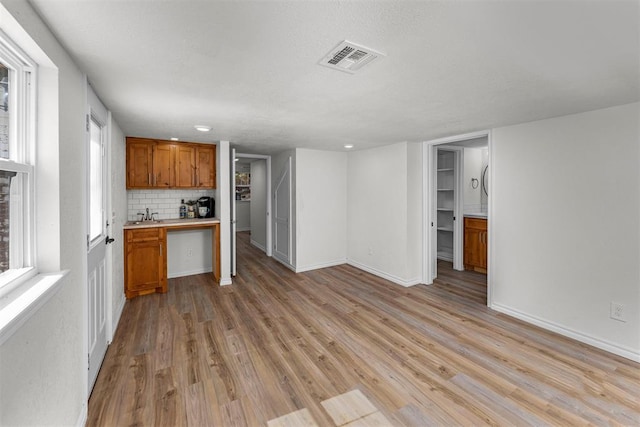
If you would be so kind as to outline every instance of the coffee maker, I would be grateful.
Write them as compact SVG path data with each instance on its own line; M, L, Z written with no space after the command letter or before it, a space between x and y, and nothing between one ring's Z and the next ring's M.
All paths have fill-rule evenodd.
M204 196L198 199L197 202L197 212L199 218L210 218L215 217L215 200L211 197ZM207 209L201 209L205 207ZM202 212L205 211L207 212Z

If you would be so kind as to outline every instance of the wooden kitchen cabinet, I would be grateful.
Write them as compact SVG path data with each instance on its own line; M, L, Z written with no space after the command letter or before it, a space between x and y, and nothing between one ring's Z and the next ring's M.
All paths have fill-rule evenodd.
M216 146L208 144L186 143L177 143L169 141L141 138L127 137L127 189L160 188L202 188L212 189L216 188Z
M209 145L198 145L196 148L196 186L199 188L216 188L216 147Z
M195 154L196 148L192 145L178 145L176 148L176 187L181 188L191 188L195 187L195 182L196 160Z
M170 188L175 186L175 151L176 147L172 144L158 143L153 145L153 177L153 186L157 188Z
M167 262L166 239L166 229L162 227L150 227L152 228L129 229L124 230L125 238L124 250L125 254L124 260L125 278L125 294L128 299L141 295L158 292L163 293L167 292Z
M487 220L480 218L474 218L464 217L464 269L471 270L483 273L487 273L487 249L488 245Z
M136 138L127 138L126 164L127 174L126 178L127 188L149 188L153 186L151 176L153 172L153 145L148 140Z

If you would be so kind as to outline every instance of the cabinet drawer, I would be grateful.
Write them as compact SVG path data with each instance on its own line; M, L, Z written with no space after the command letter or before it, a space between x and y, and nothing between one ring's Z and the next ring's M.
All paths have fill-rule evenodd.
M156 241L162 238L163 229L159 227L152 227L154 228L133 229L127 230L127 241L133 243L143 242L150 241Z
M464 224L466 228L472 228L486 231L487 229L487 221L486 219L476 218L470 218L466 217L464 221Z

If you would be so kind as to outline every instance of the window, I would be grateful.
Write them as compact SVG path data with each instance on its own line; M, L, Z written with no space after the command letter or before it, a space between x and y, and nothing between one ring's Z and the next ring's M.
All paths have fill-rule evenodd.
M89 154L90 158L89 173L89 241L93 243L102 236L103 232L104 195L103 194L103 130L101 126L93 116L90 120L90 141Z
M10 283L30 272L35 273L34 256L34 155L33 151L35 118L34 77L35 68L32 61L0 31L0 290Z

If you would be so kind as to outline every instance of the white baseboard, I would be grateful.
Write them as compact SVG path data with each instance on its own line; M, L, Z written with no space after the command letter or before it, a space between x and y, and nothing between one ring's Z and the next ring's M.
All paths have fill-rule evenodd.
M265 247L254 240L252 239L250 239L250 243L257 248L266 253L266 247Z
M232 280L229 276L228 278L221 278L220 281L220 286L232 285Z
M640 362L640 351L629 348L598 338L576 331L553 322L548 321L496 303L493 303L490 308L496 311L500 312L529 323L584 343L631 360L636 362Z
M75 424L78 427L84 427L87 421L88 413L88 403L86 402L82 404L82 406L81 411L77 420Z
M402 286L407 287L422 283L421 279L419 277L408 280L403 279L398 277L381 271L352 260L347 260L347 264L377 276L385 279Z
M210 273L213 271L211 267L207 267L203 268L193 270L176 272L171 273L167 276L169 279L193 275L206 273Z
M342 259L338 260L328 262L310 265L295 268L295 272L298 273L324 268L340 265L344 264L348 261L345 259Z

